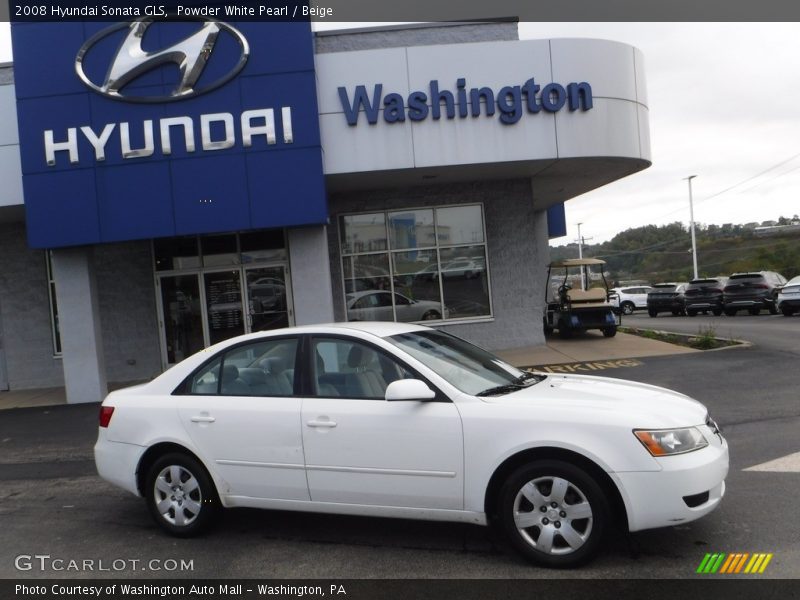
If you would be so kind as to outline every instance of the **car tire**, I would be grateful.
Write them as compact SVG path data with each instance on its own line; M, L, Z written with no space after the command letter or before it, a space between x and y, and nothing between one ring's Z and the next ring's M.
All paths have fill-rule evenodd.
M654 318L657 317L658 313L658 311L652 309L648 309L648 314L649 316Z
M758 308L749 308L748 311L749 314L753 316L755 316L759 314L760 313L760 309Z
M184 453L169 453L156 460L148 471L145 485L144 496L151 515L159 526L168 533L177 537L190 537L198 535L209 529L219 515L221 505L214 485L205 468L194 458Z
M692 309L688 309L687 308L686 313L689 317L696 317L697 315L697 311Z
M714 316L720 316L723 314L723 310L721 309L713 309L712 312Z
M624 301L626 302L621 303L620 308L621 312L625 315L630 315L634 313L635 307L633 303L629 301Z
M434 310L430 310L428 311L422 315L422 319L423 321L428 320L436 320L441 319L441 317L440 313Z
M737 311L735 310L737 309L725 308L724 310L724 314L727 316L735 316Z
M674 309L670 311L673 316L680 316L682 311Z
M794 314L794 310L790 308L783 308L782 310L782 314L787 317L789 317L793 315Z
M541 565L558 568L570 568L586 563L597 553L610 518L609 503L601 487L592 476L572 463L558 460L540 460L521 466L510 475L500 490L498 500L500 526L510 543L528 560Z
M615 326L611 326L613 327L606 327L602 329L602 332L604 336L609 338L615 336L617 332L617 327Z

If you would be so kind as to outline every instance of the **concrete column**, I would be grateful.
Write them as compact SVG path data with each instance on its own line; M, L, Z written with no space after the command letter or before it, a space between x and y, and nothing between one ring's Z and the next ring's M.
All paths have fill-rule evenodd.
M106 373L92 249L87 247L54 250L52 254L52 267L56 290L62 351L62 356L67 403L101 402L107 393Z
M333 322L334 318L331 279L331 270L327 234L327 225L288 229L288 240L295 324L300 325Z

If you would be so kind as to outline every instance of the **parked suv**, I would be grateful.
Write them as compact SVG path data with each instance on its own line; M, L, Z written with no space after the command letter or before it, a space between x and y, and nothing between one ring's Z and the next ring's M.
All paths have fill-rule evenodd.
M786 283L786 279L778 273L770 271L759 271L761 272L737 273L732 274L723 290L724 313L729 316L734 316L738 310L747 309L751 315L757 315L763 309L767 309L772 314L778 314L778 294L781 287Z
M684 293L684 309L687 315L691 317L696 316L698 312L705 312L712 311L715 316L720 316L723 312L723 291L727 278L719 277L717 278L709 278L697 279L690 281Z
M637 287L611 288L610 301L616 312L620 312L626 315L632 314L637 309L647 309L647 294L652 288L648 286L635 286Z
M655 283L647 296L647 306L649 317L655 317L661 312L671 312L675 317L684 313L684 293L688 283L683 282Z

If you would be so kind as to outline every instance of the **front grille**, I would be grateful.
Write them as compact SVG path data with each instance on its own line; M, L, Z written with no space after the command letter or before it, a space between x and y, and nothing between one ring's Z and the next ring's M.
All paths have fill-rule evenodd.
M701 505L709 501L709 491L708 491L697 494L683 497L684 502L688 507L693 508Z

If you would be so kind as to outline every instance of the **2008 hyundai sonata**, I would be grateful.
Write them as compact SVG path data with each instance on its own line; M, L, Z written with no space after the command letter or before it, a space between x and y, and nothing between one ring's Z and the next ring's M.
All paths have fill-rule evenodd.
M496 522L516 548L533 562L558 567L579 565L597 553L604 533L615 521L631 531L674 525L700 518L717 507L724 493L728 462L728 445L703 405L681 394L649 385L596 377L532 373L518 370L485 351L446 333L421 326L396 323L349 323L278 330L233 338L192 356L147 384L110 393L101 407L99 437L94 451L100 476L143 498L155 521L169 533L186 537L206 530L223 507L246 507L464 522L487 525Z

